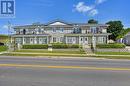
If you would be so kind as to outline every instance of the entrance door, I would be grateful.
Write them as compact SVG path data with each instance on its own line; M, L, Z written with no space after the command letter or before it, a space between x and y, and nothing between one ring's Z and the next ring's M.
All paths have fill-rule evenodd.
M42 44L42 40L43 42L42 38L39 38L39 44Z
M88 44L88 37L80 37L80 43L83 44Z
M30 44L33 44L33 38L30 38Z
M88 37L84 37L84 43L87 44L88 44Z

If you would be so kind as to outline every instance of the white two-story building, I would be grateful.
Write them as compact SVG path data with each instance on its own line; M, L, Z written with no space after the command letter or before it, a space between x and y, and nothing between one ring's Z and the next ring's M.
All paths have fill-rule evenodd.
M108 25L104 24L96 24L78 23L68 23L63 21L57 20L56 20L46 24L36 24L21 26L15 26L14 29L15 33L10 37L14 38L14 42L18 44L24 45L25 44L41 44L58 43L75 44L91 44L93 39L95 40L97 44L102 44L107 43L108 39L108 37L109 33L107 33L107 29Z

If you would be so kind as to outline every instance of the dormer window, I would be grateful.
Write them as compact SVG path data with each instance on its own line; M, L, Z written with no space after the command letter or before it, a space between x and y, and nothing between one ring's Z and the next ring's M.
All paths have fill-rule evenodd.
M26 29L23 29L23 33L25 36L26 33Z
M60 28L61 32L64 32L64 28Z
M38 33L39 35L39 28L37 28L35 30L37 35Z
M56 32L56 28L53 28L53 32Z
M41 34L45 33L44 32L44 28L41 29Z
M91 33L97 33L97 27L91 27Z

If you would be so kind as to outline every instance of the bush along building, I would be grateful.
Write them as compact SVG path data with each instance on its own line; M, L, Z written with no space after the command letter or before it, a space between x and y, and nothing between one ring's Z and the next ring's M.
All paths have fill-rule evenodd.
M108 40L109 33L107 33L107 29L108 25L104 24L96 24L78 23L70 23L59 20L55 20L46 24L36 24L20 26L15 26L14 29L15 33L11 36L14 40L15 43L18 44L22 45L29 44L42 44L59 43L72 44L76 44L87 45L92 44L93 39L94 40L96 44L105 44L109 41Z

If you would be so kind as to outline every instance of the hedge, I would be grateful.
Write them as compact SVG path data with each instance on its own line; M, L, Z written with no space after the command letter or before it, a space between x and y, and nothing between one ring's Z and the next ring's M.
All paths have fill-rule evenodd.
M55 42L53 45L52 43L52 48L55 49L64 49L75 48L79 48L79 45L77 44L64 44L58 43L56 44ZM23 45L22 48L25 49L48 49L48 45L46 44L42 45L38 44L40 45L36 44L38 45L34 44L36 45Z
M125 48L127 46L124 44L115 43L113 44L99 44L95 46L98 48Z
M74 48L79 48L79 45L77 44L52 44L52 48L57 49L61 49Z
M7 46L0 46L0 52L5 51L8 49Z
M48 45L46 44L41 44L43 45L39 44L35 44L33 45L23 45L22 48L25 49L47 49L48 47Z

